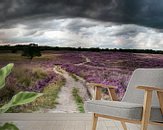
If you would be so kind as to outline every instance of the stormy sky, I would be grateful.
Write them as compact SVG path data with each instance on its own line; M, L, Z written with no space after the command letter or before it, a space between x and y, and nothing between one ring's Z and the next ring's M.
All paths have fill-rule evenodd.
M11 44L27 44L33 42L37 43L40 45L60 46L83 47L90 47L113 48L122 48L157 49L163 49L163 0L0 0L0 45Z

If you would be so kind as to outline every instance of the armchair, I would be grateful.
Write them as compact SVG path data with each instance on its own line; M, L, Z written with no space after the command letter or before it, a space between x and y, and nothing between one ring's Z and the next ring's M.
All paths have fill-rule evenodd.
M126 123L130 123L139 124L141 125L141 130L147 130L149 124L154 125L158 125L162 130L163 128L163 69L136 69L133 73L133 74L128 85L126 92L121 102L120 101L116 101L117 99L115 91L115 88L117 87L105 85L92 83L90 85L94 86L95 92L95 100L87 101L85 104L86 109L91 112L93 113L92 130L96 130L97 122L99 117L107 118L120 121L122 125L124 130L128 129L126 125ZM100 100L101 98L101 88L107 88L112 100L113 101L106 101Z

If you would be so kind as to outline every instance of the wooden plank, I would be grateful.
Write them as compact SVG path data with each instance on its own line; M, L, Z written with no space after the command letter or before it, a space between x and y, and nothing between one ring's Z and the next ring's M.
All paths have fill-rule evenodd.
M1 114L0 117L0 121L30 121L28 120L33 121L37 120L42 121L53 121L53 120L55 121L60 120L64 121L65 119L65 121L70 120L77 120L82 119L87 120L91 120L91 115L93 114L89 113L84 114L82 113L3 113L5 114Z
M67 127L70 128L77 127L74 125L75 121L78 121L85 125L85 129L82 130L91 130L91 126L92 114L90 113L83 113L85 114L77 113L57 113L53 114L43 113L38 114L34 113L5 113L0 116L0 123L11 122L12 122L16 124L22 129L19 130L32 130L31 127L34 127L31 125L37 125L42 124L41 130L58 130L56 129L58 126L56 128L56 121L62 122L57 124L59 125L64 123L65 126L64 129ZM108 129L109 130L116 129L118 130L114 123L114 122L115 121L104 118L99 118L99 121L103 121ZM111 119L118 120L122 120L126 122L135 123L133 124L138 124L142 123L140 121L136 121L124 119L115 118L109 117ZM150 124L163 126L163 123L151 122L148 123ZM50 119L47 118L50 116ZM6 116L8 117L5 118L5 115ZM28 117L26 120L26 116ZM121 130L120 127L119 130ZM59 118L61 119L56 119ZM79 122L78 124L80 124ZM4 121L3 119L4 118ZM42 118L44 119L41 119ZM14 120L15 119L17 120Z
M76 113L66 114L68 113L62 114L50 114L40 113L40 115L35 113L31 114L33 113L6 113L1 117L0 115L1 120L0 123L5 123L7 118L7 123L8 122L12 122L17 125L20 129L21 130L91 130L91 116L92 114L85 113L85 114ZM107 130L107 127L110 128L117 129L117 127L112 125L111 128L108 124L106 127L106 121L110 121L111 123L111 120L101 119L103 118L99 119L99 125L97 130ZM50 116L50 119L48 119L48 116ZM6 115L7 117L6 119L5 117ZM21 120L24 119L25 119L26 118L26 120ZM28 117L27 119L26 116ZM5 118L4 120L2 119ZM56 119L59 118L61 119ZM41 119L42 118L44 119Z
M81 120L82 121L77 121L73 122L75 123L74 129L75 127L75 130L85 130L86 128L86 123L85 122ZM69 130L68 128L67 130Z

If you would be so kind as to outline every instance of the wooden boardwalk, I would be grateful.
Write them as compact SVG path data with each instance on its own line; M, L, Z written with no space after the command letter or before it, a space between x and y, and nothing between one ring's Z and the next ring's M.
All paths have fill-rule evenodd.
M91 130L91 114L70 113L53 113L30 113L7 113L0 115L0 123L8 122L12 122L18 126L20 130ZM117 122L110 120L100 118L100 121L99 119L97 130L123 130L121 124L118 122Z

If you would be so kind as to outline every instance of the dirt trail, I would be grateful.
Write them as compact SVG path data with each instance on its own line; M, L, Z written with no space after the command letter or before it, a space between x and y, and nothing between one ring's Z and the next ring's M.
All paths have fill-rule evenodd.
M74 64L77 66L83 65L89 62L91 62L91 60L87 57L84 55L82 55L82 58L86 59L84 60L86 61L78 64Z
M55 113L68 113L66 112L70 113L79 112L77 109L77 107L72 95L72 90L74 87L79 88L80 95L84 100L84 101L89 99L89 98L86 87L85 86L83 82L84 81L77 80L79 81L77 81L69 75L69 73L60 68L56 67L54 67L55 74L56 73L57 73L63 76L66 80L66 82L64 86L62 87L58 97L57 102L59 103L56 107L56 108L51 110L50 112Z

